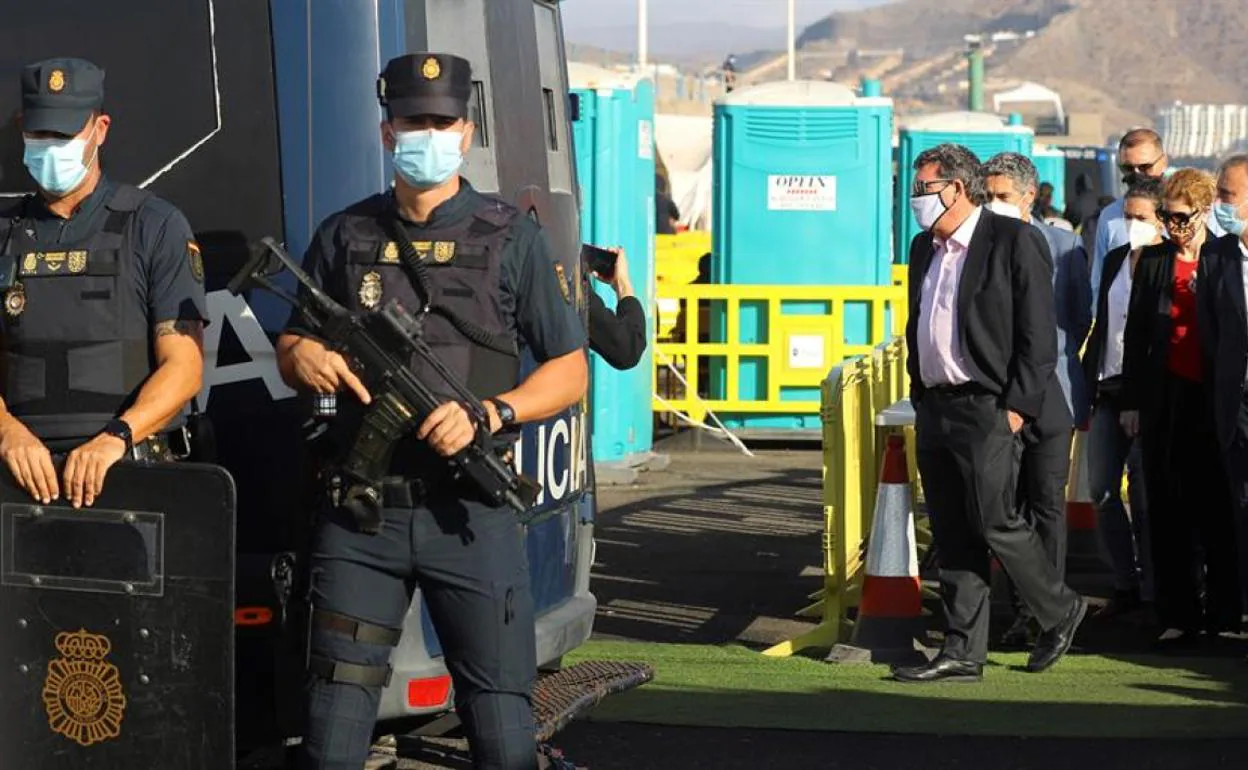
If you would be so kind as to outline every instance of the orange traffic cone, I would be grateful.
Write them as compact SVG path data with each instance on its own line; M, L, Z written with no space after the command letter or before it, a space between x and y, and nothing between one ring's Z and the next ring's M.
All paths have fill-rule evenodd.
M910 481L907 466L904 437L891 434L887 440L877 494L873 524L868 544L865 575L858 614L850 644L835 646L827 659L838 662L891 662L915 657L917 649L914 643L921 629L922 606Z

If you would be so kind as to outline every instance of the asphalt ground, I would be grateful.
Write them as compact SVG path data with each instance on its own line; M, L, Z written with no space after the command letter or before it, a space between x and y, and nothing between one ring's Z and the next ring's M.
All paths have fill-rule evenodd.
M664 471L644 474L634 486L601 488L596 534L598 549L592 584L599 601L594 640L700 645L739 644L758 649L797 635L811 626L791 615L820 583L822 517L820 457L817 449L759 449L753 458L711 440L698 451L669 445L670 466ZM594 721L593 711L564 729L553 741L575 764L592 769L761 768L994 768L1195 768L1248 767L1248 723L1243 738L1155 739L1036 738L833 732L653 725ZM1078 646L1101 653L1131 655L1147 651L1151 637L1139 618L1107 623L1086 622ZM1088 543L1073 542L1071 582L1087 596L1103 597L1109 588ZM454 740L423 744L423 759L401 763L404 768L466 768L472 766ZM1225 647L1208 653L1220 656L1231 654ZM1019 735L1030 732L1028 725L1019 724Z

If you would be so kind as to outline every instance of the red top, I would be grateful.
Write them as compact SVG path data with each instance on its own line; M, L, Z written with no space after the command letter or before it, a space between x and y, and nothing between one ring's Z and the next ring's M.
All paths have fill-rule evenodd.
M1167 363L1167 367L1170 372L1185 379L1198 382L1202 380L1202 365L1196 313L1195 279L1198 261L1187 262L1176 259L1175 264L1171 312L1172 328Z

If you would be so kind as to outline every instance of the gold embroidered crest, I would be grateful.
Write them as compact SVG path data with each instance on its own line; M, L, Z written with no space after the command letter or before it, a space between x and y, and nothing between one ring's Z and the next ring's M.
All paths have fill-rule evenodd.
M384 245L381 261L383 263L397 264L399 261L399 252L397 244L394 242L389 242Z
M379 304L383 294L383 287L380 274L371 271L364 275L358 289L358 297L362 306L367 309L374 309Z
M111 651L111 643L105 636L88 633L84 628L75 633L61 632L56 636L55 645L62 657L50 661L42 695L51 730L85 747L119 737L127 701L117 667L106 659Z
M196 281L202 283L204 280L204 268L201 249L195 241L187 241L187 251L191 272Z
M435 57L429 57L424 61L422 68L422 75L428 80L435 80L441 75L441 66Z
M48 85L49 90L54 93L58 93L64 89L66 82L64 72L59 69L54 69L50 74Z
M438 241L434 245L433 252L435 262L442 264L448 263L454 259L456 246L455 242Z
M48 252L43 255L44 262L47 265L48 271L54 273L59 271L65 262L67 256L65 252Z
M5 312L11 317L15 318L21 315L26 305L26 297L23 285L19 282L12 285L5 294L4 301Z
M40 255L36 253L28 253L23 257L22 272L25 275L31 275L37 272Z
M71 274L79 274L85 271L87 264L87 251L78 250L68 252L68 269Z
M559 286L566 303L571 303L571 296L563 265L556 260L554 267L558 280Z

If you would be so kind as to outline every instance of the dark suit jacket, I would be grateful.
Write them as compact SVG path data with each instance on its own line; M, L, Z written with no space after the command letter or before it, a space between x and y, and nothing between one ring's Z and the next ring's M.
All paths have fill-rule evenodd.
M1176 247L1169 240L1157 245L1144 248L1135 270L1124 338L1123 386L1121 406L1124 410L1151 410L1157 407L1161 391L1159 386L1165 376L1172 328L1171 312ZM1200 260L1213 251L1216 242L1209 238L1202 249ZM1196 291L1198 301L1203 288L1198 273Z
M1108 335L1108 325L1105 319L1108 311L1108 293L1124 261L1129 257L1130 245L1124 245L1110 251L1106 256L1099 288L1097 286L1095 320L1081 361L1085 379L1091 396L1095 399L1097 385L1099 381L1101 366Z
M612 312L597 293L589 286L588 291L588 334L590 348L615 369L626 370L635 367L639 362L646 346L646 318L640 302L634 297L625 297L619 301L616 311Z
M1248 310L1245 306L1243 282L1244 258L1236 236L1228 235L1218 240L1205 249L1198 267L1197 302L1199 326L1205 361L1205 377L1210 396L1219 441L1224 451L1228 451L1237 439L1240 405L1243 397L1245 373L1248 369Z
M1057 357L1055 307L1052 283L1053 262L1041 231L1019 220L1000 216L984 208L971 240L959 286L957 309L962 350L970 375L978 384L1000 397L1002 406L1033 421L1040 416L1047 392L1062 397L1055 375ZM933 236L929 231L917 235L911 245L908 276L909 316L905 334L908 346L907 369L910 377L912 402L918 405L926 391L920 377L917 337L923 281L933 254Z

